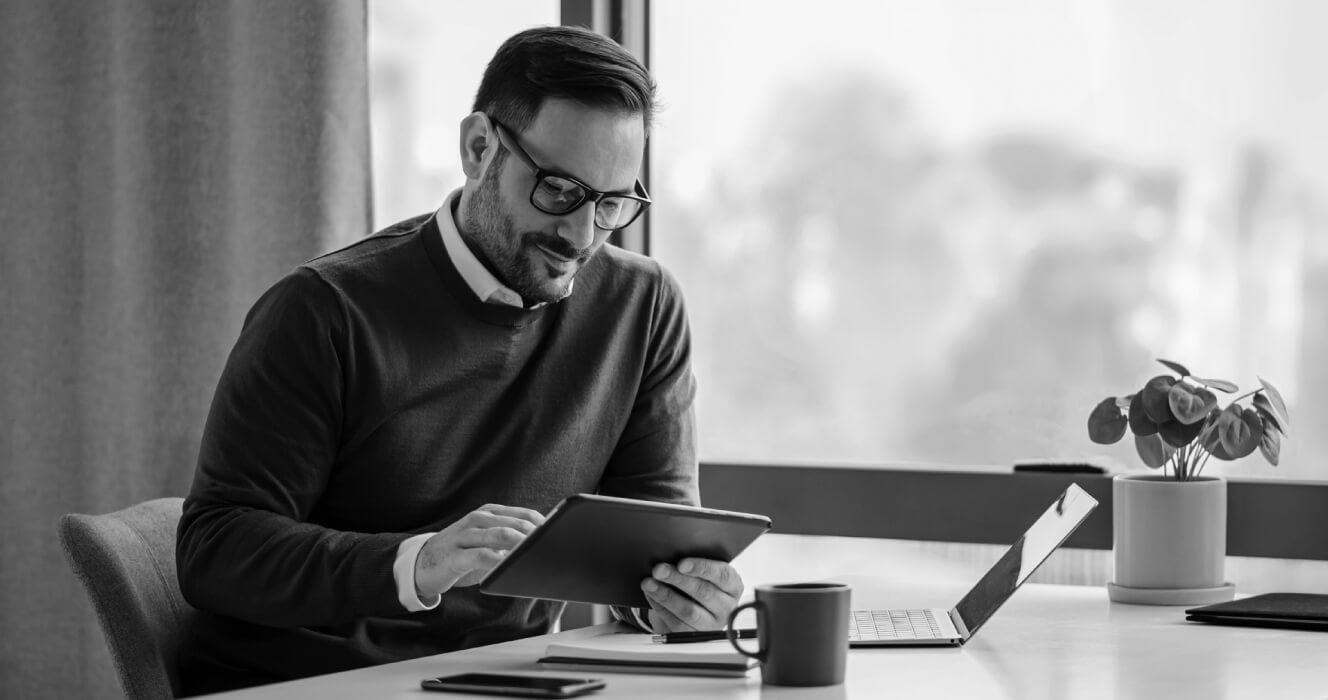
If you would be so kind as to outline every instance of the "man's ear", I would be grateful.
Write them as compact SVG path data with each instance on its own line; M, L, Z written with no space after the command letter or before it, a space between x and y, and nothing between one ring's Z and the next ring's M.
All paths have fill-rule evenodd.
M477 181L481 179L486 160L495 150L497 142L492 123L482 112L475 112L462 119L460 131L460 152L462 169L467 178Z

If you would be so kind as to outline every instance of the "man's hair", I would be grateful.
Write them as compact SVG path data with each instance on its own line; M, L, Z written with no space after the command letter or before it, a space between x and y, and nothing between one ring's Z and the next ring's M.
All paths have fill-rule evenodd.
M582 27L551 26L524 30L505 41L487 65L472 110L485 112L510 129L521 132L530 126L547 98L569 99L589 107L642 115L647 134L653 120L657 85L646 69L632 54L610 39Z

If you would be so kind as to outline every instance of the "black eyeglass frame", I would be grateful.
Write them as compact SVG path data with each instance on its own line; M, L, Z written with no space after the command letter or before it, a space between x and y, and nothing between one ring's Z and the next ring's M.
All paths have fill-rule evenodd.
M541 212L556 216L570 215L590 201L594 201L597 214L599 202L607 198L615 198L633 200L641 205L629 220L612 228L600 225L595 216L594 224L598 229L612 232L621 231L632 225L653 203L639 178L634 183L635 195L598 191L574 177L542 168L533 159L517 142L514 134L497 120L486 114L493 125L501 143L529 168L534 171L534 181L529 198L531 205ZM551 210L539 204L536 199L536 193L546 178L554 178L573 183L582 190L582 196L574 204L562 211Z

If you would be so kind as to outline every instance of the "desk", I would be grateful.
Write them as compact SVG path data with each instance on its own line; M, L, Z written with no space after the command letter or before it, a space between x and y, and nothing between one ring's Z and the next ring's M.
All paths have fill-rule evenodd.
M734 700L832 700L922 697L1039 699L1090 698L1193 698L1214 699L1328 698L1328 633L1214 626L1184 622L1183 607L1121 605L1109 602L1104 588L1025 584L965 646L957 648L852 649L849 654L846 684L838 687L809 689L762 687L758 670L743 679L607 674L608 688L587 698L648 700L689 697ZM541 671L536 663L551 635L458 652L212 696L224 700L257 700L261 698L407 698L433 700L466 696L420 691L420 678L467 671L487 671L577 675ZM967 586L954 584L882 588L871 581L846 580L854 586L854 606L947 607L960 598ZM567 637L588 636L608 626L560 632Z

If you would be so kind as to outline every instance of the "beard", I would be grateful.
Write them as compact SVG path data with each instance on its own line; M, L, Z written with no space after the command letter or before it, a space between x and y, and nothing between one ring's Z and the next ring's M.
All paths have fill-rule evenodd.
M518 232L510 214L502 208L498 179L505 162L495 162L485 174L472 198L463 221L467 242L472 245L483 263L507 286L519 294L527 305L558 302L570 295L572 280L597 249L598 245L582 250L577 250L556 234L536 231ZM570 270L558 270L551 265L541 248L575 262Z

